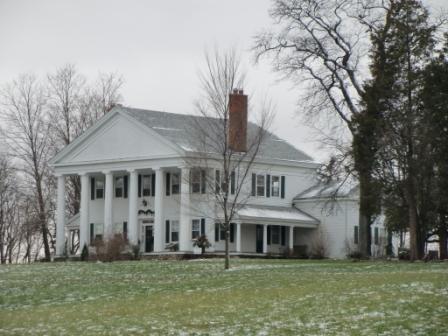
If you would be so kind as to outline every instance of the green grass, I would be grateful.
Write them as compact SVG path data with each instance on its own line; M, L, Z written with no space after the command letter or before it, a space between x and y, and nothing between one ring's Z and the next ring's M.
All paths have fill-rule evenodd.
M448 335L448 263L351 262L274 260L232 260L232 271L223 271L223 260L204 260L200 261L152 261L101 263L61 263L5 266L0 267L0 335L210 335Z

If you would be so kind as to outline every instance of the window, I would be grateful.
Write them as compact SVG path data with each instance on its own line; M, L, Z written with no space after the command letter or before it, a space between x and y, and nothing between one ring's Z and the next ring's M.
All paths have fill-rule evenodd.
M280 195L280 177L278 176L272 176L271 179L271 196L274 197L279 197Z
M200 221L199 219L195 219L193 220L192 221L192 239L195 239L200 236L200 227L201 229Z
M95 195L97 199L103 199L104 197L104 180L98 179L98 177L95 181Z
M128 240L128 226L126 221L124 221L123 224L123 230L122 235L123 233L123 238L124 240Z
M272 226L271 229L271 243L274 244L280 244L280 226Z
M215 173L215 192L218 193L226 190L225 181L225 176L223 173L222 175L220 170L216 170ZM229 194L233 195L235 194L235 190L236 178L235 171L232 171L229 177L229 182L230 188L228 191Z
M90 223L90 244L92 245L98 240L102 240L103 236L103 224L101 223Z
M151 175L143 175L142 178L142 195L143 197L147 196L151 196Z
M180 178L179 174L175 173L173 173L171 177L171 184L172 194L179 194L180 190Z
M221 240L221 241L225 241L226 235L225 224L215 223L215 241L217 242ZM235 230L235 225L234 223L230 223L229 232L229 240L231 243L234 242Z
M354 236L353 241L354 239L354 244L358 244L359 238L359 228L358 226L354 226Z
M179 239L179 221L177 220L173 220L175 221L171 221L171 242L177 242Z
M257 175L256 178L256 195L259 196L265 196L265 176L263 175Z
M115 177L115 197L118 198L119 198L123 197L124 192L124 177L122 176L118 176L120 177Z
M376 227L374 229L374 243L375 245L379 245L379 229L380 228Z
M191 174L191 179L192 193L199 193L201 188L201 175L199 170L193 170Z
M206 184L205 177L205 170L200 170L196 169L191 171L191 192L194 193L205 193L205 182Z

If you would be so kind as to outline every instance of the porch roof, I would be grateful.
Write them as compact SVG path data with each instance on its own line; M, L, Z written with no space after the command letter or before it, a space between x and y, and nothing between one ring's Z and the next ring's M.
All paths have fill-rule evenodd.
M270 224L287 225L301 227L315 228L320 223L319 220L304 212L294 207L269 206L257 205L246 205L238 211L238 216L240 220L256 224Z

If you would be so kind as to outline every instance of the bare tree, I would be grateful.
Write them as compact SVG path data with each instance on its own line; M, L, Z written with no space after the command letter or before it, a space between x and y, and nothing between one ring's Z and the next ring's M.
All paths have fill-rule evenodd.
M360 250L363 255L370 255L371 238L370 228L376 209L370 206L372 200L375 196L372 191L373 160L374 150L375 132L366 133L361 120L366 111L361 104L364 91L363 84L369 73L367 57L371 46L370 37L384 22L390 3L385 0L275 0L270 14L276 21L276 27L257 36L255 47L257 58L267 55L271 57L275 70L300 85L306 85L307 89L301 100L301 108L314 120L326 115L331 120L336 120L343 126L342 131L348 132L352 139L351 154L354 161L353 167L360 184ZM339 156L346 160L346 152ZM366 146L355 146L364 142Z
M49 173L47 162L50 154L49 135L48 124L45 118L44 112L45 98L44 91L42 87L33 75L22 75L4 88L1 93L2 103L2 115L6 121L7 129L1 129L4 135L8 146L15 157L22 162L26 180L30 182L30 188L36 201L36 206L40 230L42 237L43 248L46 260L50 260L51 256L50 247L51 235L49 230L47 200L49 196L45 189L46 184Z
M86 81L84 77L78 73L74 65L68 64L58 69L54 74L48 75L48 98L47 107L51 122L49 124L51 132L50 131L54 147L56 151L71 143L75 138L83 132L84 126L81 120L83 112L80 108L82 96L84 92ZM79 212L80 203L80 180L78 176L70 176L67 190L68 198L68 209L70 214L73 215Z
M247 98L240 89L244 84L244 73L241 69L240 63L234 51L220 53L216 51L213 53L206 53L206 68L200 75L203 96L196 102L196 109L199 116L191 119L189 134L195 134L192 140L192 146L196 151L187 161L188 165L194 169L199 169L204 173L202 177L208 190L207 194L215 204L217 218L213 218L225 231L225 270L230 267L229 241L230 237L230 226L238 211L247 201L250 195L246 182L265 138L268 134L266 129L271 121L272 110L269 104L259 110L257 125L249 123L246 130L243 122L241 129L237 127L230 112L233 108L229 96L236 93L240 99L232 104L246 104L246 116L242 115L240 121L247 120Z

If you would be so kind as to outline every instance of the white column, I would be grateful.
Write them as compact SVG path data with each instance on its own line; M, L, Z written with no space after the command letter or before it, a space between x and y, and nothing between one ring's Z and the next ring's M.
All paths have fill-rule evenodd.
M154 252L159 252L163 251L163 244L164 246L163 239L163 169L157 168L155 171L155 188L154 211Z
M267 237L267 224L264 224L263 227L263 253L267 253L268 252Z
M290 252L292 252L294 245L294 228L295 227L291 226L289 228L289 247L288 245Z
M112 237L113 229L112 225L113 221L113 203L112 205L113 199L113 175L111 171L106 171L102 173L104 173L105 177L105 189L104 212L104 235L105 239L109 239Z
M236 252L239 253L241 252L241 224L242 223L238 222L236 224Z
M191 235L190 204L190 194L189 179L190 169L183 167L181 170L181 193L180 202L179 237L179 251L191 251Z
M57 177L58 181L57 182L57 205L56 228L56 256L62 256L64 252L65 238L65 178L62 174Z
M130 179L129 192L129 204L128 227L128 237L130 244L135 245L138 243L139 238L138 233L139 235L138 224L138 174L136 170L129 170L130 176L129 181Z
M80 214L80 230L79 237L80 235L79 241L80 239L79 251L81 252L84 246L89 244L89 178L88 174L85 173L81 175L81 191Z

